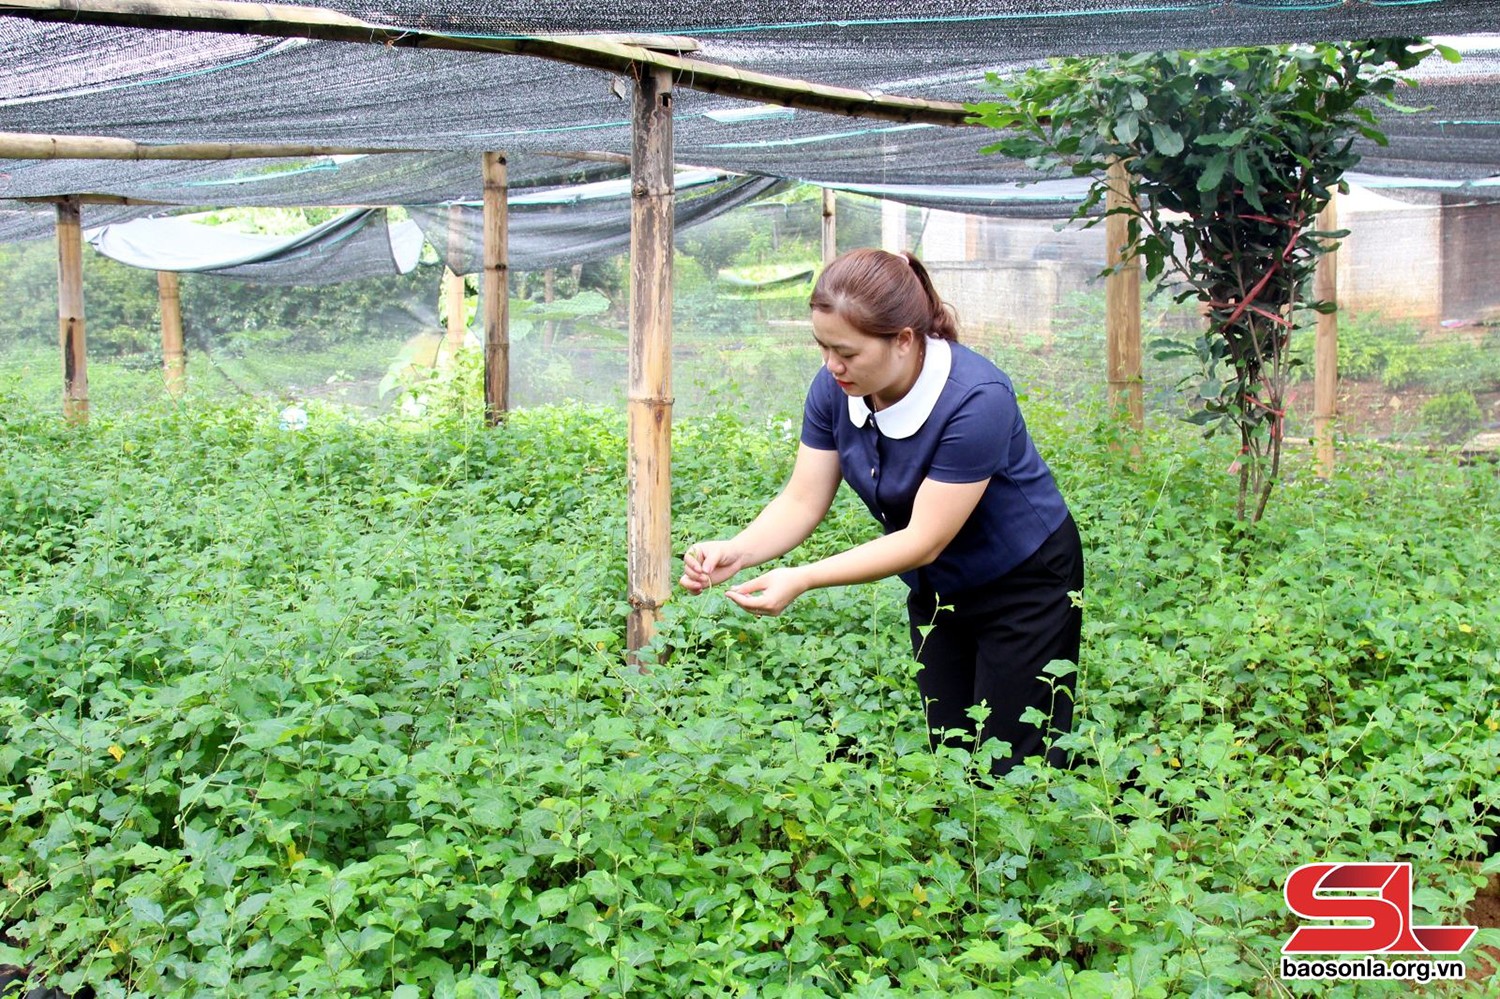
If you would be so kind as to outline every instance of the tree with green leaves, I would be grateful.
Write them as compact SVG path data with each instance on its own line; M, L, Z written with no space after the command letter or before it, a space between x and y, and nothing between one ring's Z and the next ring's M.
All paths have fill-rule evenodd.
M1312 300L1311 288L1316 262L1345 232L1318 231L1315 219L1360 157L1354 145L1361 136L1384 145L1375 108L1407 110L1392 97L1407 71L1435 51L1456 62L1456 52L1417 38L1372 41L1069 58L1007 78L989 76L1001 98L972 106L979 122L1007 133L983 150L1024 160L1034 169L1098 178L1074 217L1089 218L1105 196L1109 163L1124 162L1137 194L1118 210L1130 216L1125 258L1142 257L1149 279L1171 281L1178 301L1196 298L1206 306L1207 328L1190 344L1164 344L1162 355L1189 354L1200 362L1191 390L1192 419L1209 433L1238 431L1242 451L1230 468L1239 474L1238 518L1259 521L1279 472L1285 415L1284 398L1291 367L1288 341L1304 310L1331 312L1335 303Z

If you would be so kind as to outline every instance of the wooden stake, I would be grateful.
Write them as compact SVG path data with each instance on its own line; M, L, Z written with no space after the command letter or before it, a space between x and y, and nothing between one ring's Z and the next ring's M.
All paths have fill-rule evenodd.
M1129 217L1123 214L1110 214L1106 220L1106 264L1115 269L1106 280L1106 322L1108 399L1111 409L1128 411L1132 429L1142 430L1144 417L1143 396L1140 293L1141 271L1139 258L1124 259L1122 249L1127 242ZM1114 160L1108 170L1107 211L1134 204L1134 191L1124 161Z
M836 238L836 191L830 188L822 188L822 260L825 267L837 256Z
M891 253L900 253L906 249L907 235L907 205L898 202L882 199L881 206L882 230L882 248Z
M1338 317L1335 313L1317 315L1314 362L1314 436L1319 476L1326 478L1332 475L1335 465L1333 427L1337 412ZM1317 261L1314 279L1314 299L1337 302L1337 251L1331 248ZM1332 231L1338 228L1337 194L1335 193L1318 217L1317 225L1320 231ZM1338 244L1329 242L1330 247Z
M83 291L81 209L76 199L66 199L57 204L57 246L59 265L59 330L63 369L63 416L69 423L87 423L89 415L87 366Z
M157 271L162 335L163 371L167 392L174 398L181 398L185 389L185 358L183 328L180 298L180 282L178 273L171 271Z
M507 161L504 153L488 152L483 155L483 235L484 273L482 293L485 340L484 378L486 424L493 427L502 420L509 406L508 269L507 231Z
M633 113L631 262L628 421L628 564L630 615L627 627L627 649L634 654L651 640L660 609L670 594L670 510L672 274L674 185L673 181L672 76L665 70L641 67L635 88Z
M446 342L452 353L456 354L463 345L467 328L465 279L451 269L445 269L444 281L447 317L446 332ZM457 259L463 247L463 206L456 204L449 206L448 256L451 261Z
M466 320L466 285L464 277L445 269L443 281L443 291L446 301L445 309L447 314L445 344L450 353L456 353L464 344L467 327Z
M543 302L551 305L555 300L555 268L548 267L544 270L543 281ZM543 332L543 346L547 348L552 347L555 337L556 322L550 319L544 323Z

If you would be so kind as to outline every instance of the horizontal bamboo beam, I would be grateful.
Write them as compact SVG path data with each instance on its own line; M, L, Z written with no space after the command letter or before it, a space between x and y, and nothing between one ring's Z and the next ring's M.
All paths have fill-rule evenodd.
M68 200L80 204L126 206L168 206L174 203L140 199L115 195L81 194L65 196L43 196L6 199L25 204L58 204Z
M590 35L591 38L618 44L634 46L653 51L682 53L699 51L700 47L696 39L685 36L642 34L616 34L603 33Z
M750 71L623 43L608 36L554 36L464 37L423 29L382 26L325 9L217 0L0 0L0 13L48 21L167 30L196 31L365 43L399 47L526 55L635 77L646 68L669 71L678 87L752 101L837 114L901 122L952 125L968 125L970 114L962 104L891 96Z
M536 155L582 162L600 162L630 165L631 159L629 154L600 151L578 151L574 152L554 150L537 151Z
M286 158L402 152L417 152L422 150L362 147L342 147L231 142L143 143L118 137L52 135L48 134L0 132L0 159L209 160L264 158ZM0 0L0 14L11 13L5 8L18 0Z

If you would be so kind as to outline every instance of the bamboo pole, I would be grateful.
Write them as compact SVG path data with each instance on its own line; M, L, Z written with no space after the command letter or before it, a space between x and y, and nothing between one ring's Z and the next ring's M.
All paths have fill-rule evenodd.
M883 120L944 125L973 125L970 111L961 103L907 98L775 76L675 54L695 47L691 41L660 36L647 38L613 35L544 35L489 37L453 35L415 27L386 27L328 10L287 5L209 0L169 3L158 0L0 0L0 14L46 21L311 39L374 44L397 48L420 48L532 56L606 71L633 78L646 71L665 70L689 89L752 101Z
M483 239L484 269L482 306L485 338L484 374L486 424L493 427L502 420L509 407L509 371L508 296L509 286L507 235L507 161L504 153L488 152L483 155Z
M63 370L63 416L69 423L87 423L89 415L87 367L83 292L81 208L75 199L67 199L58 203L56 237L59 266L59 331Z
M163 372L167 391L173 398L181 398L185 388L185 358L179 275L173 271L157 271L162 334Z
M1337 412L1338 318L1336 312L1317 315L1314 360L1314 434L1318 473L1323 478L1331 477L1335 466L1333 427ZM1337 243L1330 243L1330 248L1317 262L1314 278L1314 299L1337 303ZM1317 224L1320 231L1335 231L1338 227L1337 193L1334 193L1318 218Z
M467 328L465 279L450 268L445 270L444 281L447 317L446 342L452 353L456 354L463 345ZM456 204L449 206L448 257L452 261L458 258L463 246L463 206Z
M882 239L882 248L891 253L900 253L906 249L907 235L907 206L902 203L883 199L881 203Z
M451 353L457 353L464 343L467 328L466 317L466 286L464 277L449 270L444 270L443 287L446 300L445 310L447 315L446 326L445 345Z
M66 196L81 205L148 206L169 206L173 203L120 196L96 194L81 194ZM9 200L24 204L56 204L66 199L64 196L29 196Z
M637 77L633 111L631 264L628 420L628 563L630 615L627 625L627 649L634 654L651 640L660 609L670 594L670 513L672 274L674 179L673 173L672 76L668 71L643 67Z
M200 160L215 160L253 158L288 158L421 151L413 149L366 147L346 147L229 142L170 143L157 144L143 143L118 137L78 136L0 132L0 158L11 159ZM107 203L152 204L156 202L120 199ZM0 9L0 14L14 13Z
M1122 250L1128 239L1128 215L1110 213L1106 219L1106 263L1112 270L1106 280L1106 335L1108 399L1111 410L1127 410L1132 428L1142 430L1144 420L1140 299L1141 271L1139 258L1124 259ZM1123 161L1117 159L1112 162L1108 170L1107 212L1134 204L1134 196L1129 174Z
M825 267L837 256L836 233L836 192L831 188L822 188L822 260Z
M543 302L549 305L555 301L555 268L548 267L544 270L543 279ZM547 348L552 347L555 338L556 324L554 320L549 319L544 323L543 332L543 346Z

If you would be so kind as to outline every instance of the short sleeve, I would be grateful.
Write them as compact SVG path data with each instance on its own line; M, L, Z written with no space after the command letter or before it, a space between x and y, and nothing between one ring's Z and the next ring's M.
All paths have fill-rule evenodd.
M834 409L826 381L827 369L820 369L809 389L806 397L800 443L817 450L832 451L838 449L833 432Z
M936 481L952 483L967 483L989 479L1004 469L1011 449L1011 439L1017 424L1019 412L1013 392L1002 382L986 382L972 388L943 427L933 457L928 476Z

